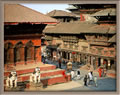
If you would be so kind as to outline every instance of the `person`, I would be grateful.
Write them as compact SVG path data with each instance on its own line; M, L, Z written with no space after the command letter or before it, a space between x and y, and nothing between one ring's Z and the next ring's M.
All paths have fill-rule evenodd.
M99 71L99 77L101 77L102 70L99 66L98 73Z
M95 75L94 79L95 87L97 87L97 77Z
M67 82L68 80L68 78L64 70L62 73L62 74L66 80Z
M102 68L102 75L100 76L104 77L104 68Z
M74 77L74 73L75 74L73 69L71 72L71 81Z
M93 77L90 71L88 74L89 82L90 85L93 80Z
M88 80L87 75L85 75L84 80L84 86L87 86L87 78Z
M93 77L93 71L91 70L90 72Z
M80 70L77 70L77 79L80 79Z
M105 77L107 73L107 69L104 69L104 77Z
M58 64L59 62L59 68L61 68L61 61L60 58Z

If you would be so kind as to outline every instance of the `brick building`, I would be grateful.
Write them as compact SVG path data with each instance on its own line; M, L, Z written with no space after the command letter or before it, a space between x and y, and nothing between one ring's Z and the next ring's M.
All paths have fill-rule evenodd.
M47 24L56 24L57 22L58 21L54 19L42 14L38 12L23 6L18 4L5 4L4 9L4 16L5 14L4 23L4 64L6 65L10 64L9 65L25 64L37 62L41 62L41 42L42 32L44 28L45 28Z
M65 23L61 23L56 26L57 27L51 28L46 28L44 31L44 32L46 36L47 44L51 46L51 53L53 53L52 55L53 57L56 53L56 56L59 56L64 59L75 61L75 62L88 63L92 65L96 64L95 65L96 67L101 66L105 63L106 63L106 68L108 68L108 64L110 64L111 68L113 66L114 68L115 60L116 51L115 48L115 42L114 45L110 45L114 42L111 43L110 40L116 33L115 26L107 25L108 26L99 25L87 22L76 21L76 22ZM55 48L56 45L56 50ZM58 45L59 43L59 47Z
M66 9L68 10L75 14L80 15L80 19L81 21L85 21L88 17L85 16L87 15L91 17L94 17L99 21L96 23L101 24L115 24L116 22L116 4L70 4L70 7Z

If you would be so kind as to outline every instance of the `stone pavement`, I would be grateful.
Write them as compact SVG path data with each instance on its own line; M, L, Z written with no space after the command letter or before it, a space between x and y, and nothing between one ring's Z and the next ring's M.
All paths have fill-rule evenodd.
M76 79L76 78L69 82L60 84L51 85L46 87L42 89L35 88L29 89L24 90L27 91L115 91L116 89L116 80L115 78L107 77L101 77L101 78L99 77L97 72L93 72L93 75L96 76L97 76L98 80L98 87L95 87L93 83L93 85L90 85L86 86L88 87L84 86L83 80L86 73L87 75L88 71L86 70L81 70L81 76L79 80Z
M81 76L79 80L78 80L75 78L71 81L67 83L58 84L49 86L41 90L42 91L115 91L116 89L116 78L114 77L109 76L109 75L105 77L99 77L97 70L95 71L93 71L93 75L96 76L97 76L98 80L98 85L96 88L93 83L93 85L88 85L87 87L85 86L84 85L83 81L85 74L88 74L88 70L83 67L85 66L76 66L74 62L73 66L74 71L75 70L80 68L81 74ZM54 61L55 62L49 61L48 60L48 64L53 64L57 66L58 68L58 62ZM66 66L62 64L62 69L66 69ZM108 72L112 73L114 73L116 72L110 71Z

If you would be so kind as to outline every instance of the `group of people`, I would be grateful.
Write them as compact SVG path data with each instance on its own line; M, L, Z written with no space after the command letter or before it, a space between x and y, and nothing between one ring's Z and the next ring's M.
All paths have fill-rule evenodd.
M92 85L94 82L94 84L97 88L97 77L95 76L93 76L93 72L91 70L89 73L85 75L83 80L84 82L84 86ZM71 73L71 80L75 79L79 80L81 76L80 75L80 69L79 69L76 71L72 70Z
M97 88L97 76L93 76L93 72L91 71L87 74L89 75L85 75L84 80L84 84L85 86L92 85L94 83Z

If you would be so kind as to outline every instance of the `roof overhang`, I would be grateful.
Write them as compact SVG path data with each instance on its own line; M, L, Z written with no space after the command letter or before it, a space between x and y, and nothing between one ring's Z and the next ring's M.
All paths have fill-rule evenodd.
M4 22L5 25L17 25L21 23L22 25L22 23L31 24L57 24L59 22Z

